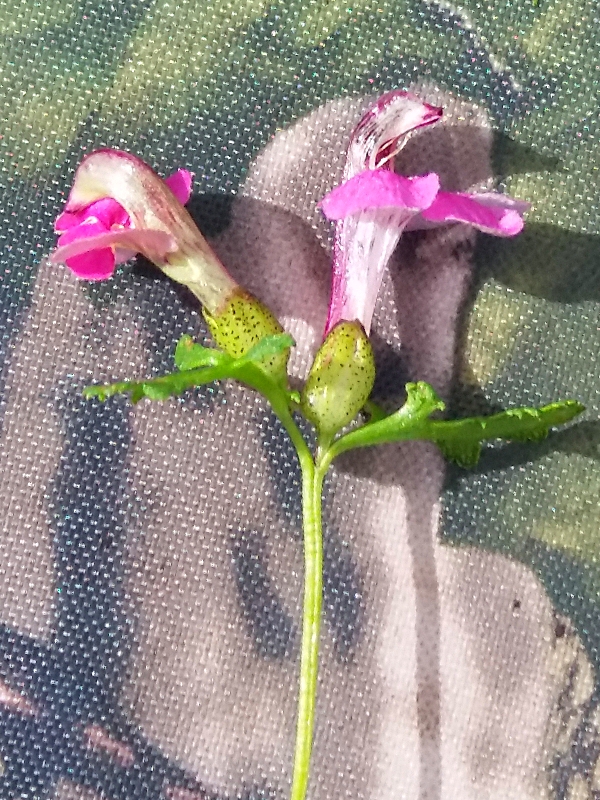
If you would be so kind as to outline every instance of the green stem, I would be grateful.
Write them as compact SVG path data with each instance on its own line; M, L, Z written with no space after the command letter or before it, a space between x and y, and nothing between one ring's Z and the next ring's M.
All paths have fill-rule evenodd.
M321 613L322 607L323 560L321 507L324 472L319 466L316 467L310 454L308 459L300 457L302 472L302 497L304 544L304 584L303 617L299 696L292 785L290 800L305 800L309 778L310 762L314 731L315 706L316 702Z
M284 426L296 449L302 473L302 507L304 554L304 574L303 615L300 676L293 772L290 800L305 800L310 772L310 763L314 732L314 723L316 702L322 601L323 567L322 523L322 490L324 477L330 462L327 458L327 449L318 448L322 454L316 465L308 446L292 417L286 398L278 393L270 392L269 399L276 414Z

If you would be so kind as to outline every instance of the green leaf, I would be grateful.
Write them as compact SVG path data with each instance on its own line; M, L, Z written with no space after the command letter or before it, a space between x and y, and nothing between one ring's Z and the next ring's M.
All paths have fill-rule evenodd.
M101 401L105 401L110 397L128 390L128 382L120 382L108 385L90 386L83 388L82 394L85 399L97 398Z
M446 421L431 421L428 426L428 438L436 443L447 458L456 462L461 466L472 467L478 462L482 441L500 439L508 441L542 441L548 434L549 430L553 427L567 423L584 410L584 406L576 401L568 400L555 403L539 408L520 408L508 410L488 417L477 417Z
M439 439L436 443L444 456L447 460L452 461L464 468L471 468L475 466L479 460L481 453L482 446L480 441L461 440L460 438L449 437Z
M221 363L224 358L231 358L224 353L214 348L207 348L194 342L191 336L185 334L179 341L176 347L174 358L176 367L180 370L188 370L206 366L215 366Z
M433 412L444 410L444 404L430 385L422 382L406 386L407 400L400 410L384 418L372 421L339 438L330 449L326 459L331 460L341 453L354 448L413 439L428 440L434 442L446 457L464 467L473 467L480 457L482 441L500 439L510 441L539 441L546 436L551 428L567 423L583 411L585 407L573 399L555 403L539 408L521 408L508 410L488 417L474 417L456 420L442 420L430 419Z
M404 405L396 412L386 419L391 419L397 425L404 426L407 424L413 424L426 419L436 411L443 411L445 408L445 404L439 397L431 385L425 382L407 383L406 386L407 398Z
M172 396L179 395L190 388L229 378L238 380L256 389L269 398L277 396L277 402L284 402L286 408L293 398L288 399L284 389L278 383L274 377L264 372L261 367L264 360L280 354L294 344L292 337L287 334L267 335L243 356L235 359L219 350L206 348L193 342L191 337L183 336L178 343L175 354L175 360L178 371L154 379L137 381L124 381L102 386L91 386L84 389L83 394L86 399L95 397L103 401L117 394L130 394L132 402L136 403L145 397L151 400L163 401Z
M83 396L87 399L95 397L103 401L117 394L130 394L134 404L145 397L152 400L164 401L170 397L179 395L189 388L202 385L225 378L230 377L231 364L227 364L175 372L153 379L141 381L127 381L101 386L94 386L86 387L83 391ZM233 365L233 360L229 359Z
M212 367L227 364L232 364L234 360L231 356L216 348L208 348L194 342L191 336L185 334L178 342L175 352L175 363L178 369L183 371L205 367ZM293 338L287 333L267 335L249 349L245 355L236 360L238 364L246 362L260 363L284 352L295 344Z
M140 384L133 387L131 393L131 400L133 404L137 404L144 396L143 386L144 385Z
M445 405L430 385L424 382L406 384L407 399L402 407L391 415L383 416L379 413L364 425L339 438L331 447L332 458L347 450L359 447L370 446L414 438L423 438L419 434L423 425L435 411L444 411Z

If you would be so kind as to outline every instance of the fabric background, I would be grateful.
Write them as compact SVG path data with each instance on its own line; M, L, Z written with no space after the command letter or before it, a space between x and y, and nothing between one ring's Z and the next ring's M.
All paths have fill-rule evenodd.
M396 164L405 173L437 170L448 189L497 186L534 204L524 234L510 241L481 237L460 226L404 236L387 274L374 322L379 401L398 405L407 379L430 380L457 416L573 396L588 406L584 420L536 445L490 448L472 472L446 466L434 448L407 444L346 456L332 471L325 494L325 603L316 741L310 797L391 800L597 800L600 796L600 575L598 533L599 444L598 121L600 16L594 0L467 1L458 6L426 0L297 1L101 0L0 0L2 125L0 135L2 218L0 525L0 798L112 799L285 798L290 780L298 664L302 563L298 468L284 434L260 398L232 385L210 387L166 403L84 402L79 392L89 381L166 372L181 333L208 336L192 299L141 261L124 266L110 284L87 286L44 260L54 243L53 224L82 155L102 145L130 149L165 175L182 166L196 173L190 210L233 274L273 308L298 341L293 374L303 377L322 331L328 298L331 232L314 204L340 178L348 135L371 98L389 88L410 87L447 110L443 124L414 137Z

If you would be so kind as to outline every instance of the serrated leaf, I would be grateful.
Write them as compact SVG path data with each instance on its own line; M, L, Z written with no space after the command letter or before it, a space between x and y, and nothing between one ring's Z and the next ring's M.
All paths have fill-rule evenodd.
M165 382L160 384L150 382L142 384L141 388L144 395L149 399L157 401L164 401L173 395L177 393L174 385Z
M103 402L113 396L126 390L127 383L123 382L113 384L96 386L88 386L83 389L82 394L85 399L89 399L96 398Z
M179 395L187 389L220 380L230 378L238 380L260 391L268 397L276 393L278 397L285 390L260 368L266 358L271 358L294 344L292 337L287 334L269 335L256 345L243 357L236 359L218 350L206 348L193 342L190 336L183 336L177 345L175 358L178 371L150 380L118 382L110 385L86 387L83 393L86 398L96 397L103 401L118 393L130 394L132 402L136 403L145 397L152 400L163 401L172 396Z
M450 438L436 442L436 443L444 456L447 460L452 461L464 468L471 468L477 465L481 452L481 443L478 441L471 442L458 439Z
M407 394L407 398L403 406L390 417L405 425L407 420L415 421L427 419L432 414L436 411L443 411L445 408L445 404L437 394L431 385L423 381L415 383L408 383L405 388Z
M425 383L406 385L407 399L401 409L383 419L368 423L338 439L331 448L331 459L349 449L412 439L430 440L440 448L445 457L465 467L472 467L477 463L481 450L482 441L499 439L509 441L541 441L548 433L550 428L567 423L585 409L578 401L569 400L555 403L539 408L521 408L508 410L488 417L474 417L455 420L431 420L431 414L445 407L431 386Z
M339 438L334 444L332 449L333 457L346 450L356 447L370 446L409 439L424 438L421 434L424 425L429 423L429 418L434 412L444 410L445 404L436 393L432 386L424 382L406 384L407 399L402 407L392 414L381 418L379 414L373 419L362 426Z
M507 441L540 442L548 435L550 428L566 423L582 412L585 408L576 401L557 402L541 408L524 408L512 409L487 417L477 417L446 421L434 421L429 424L429 438L437 444L446 457L466 467L473 467L478 461L482 441L499 439Z
M95 397L103 401L118 393L129 393L134 404L145 398L162 402L172 396L178 395L189 388L228 378L236 379L261 390L281 392L283 387L275 385L267 373L255 374L262 363L294 345L294 339L288 334L273 334L265 337L248 351L243 357L236 359L217 349L204 347L194 342L190 335L182 336L175 349L175 364L179 371L150 380L117 382L110 385L85 387L82 395L87 399Z
M221 377L215 374L215 368L202 368L197 370L188 370L169 374L152 380L120 382L103 386L91 386L84 389L83 394L86 399L93 397L104 400L116 394L130 394L132 402L135 404L145 397L152 400L163 401L180 394L188 388L210 382Z
M180 371L189 370L204 367L216 366L222 362L224 358L227 359L231 358L221 351L211 348L207 348L193 341L192 337L188 335L183 335L177 344L174 356L175 365Z
M143 384L139 384L134 386L131 392L131 400L134 405L138 403L139 401L143 399L144 395Z

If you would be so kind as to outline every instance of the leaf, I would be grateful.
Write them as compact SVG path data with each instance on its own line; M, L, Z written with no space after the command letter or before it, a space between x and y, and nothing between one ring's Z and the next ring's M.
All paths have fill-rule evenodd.
M434 412L444 410L445 405L430 385L424 382L406 384L407 399L404 404L399 410L388 416L382 416L380 411L366 424L339 438L332 447L333 457L344 451L358 447L369 446L412 438L424 438L419 435L422 426Z
M108 385L90 386L84 388L82 394L85 399L97 398L101 401L105 401L112 396L127 390L128 383L124 382L121 382Z
M478 463L481 452L481 443L478 441L463 441L458 438L454 438L450 437L435 442L446 459L454 462L466 469L474 467Z
M194 342L190 336L184 336L179 340L175 353L175 361L178 371L151 380L117 382L109 385L85 387L83 394L86 399L95 397L103 401L116 394L130 394L132 402L136 403L145 397L151 400L164 401L170 397L179 395L190 388L229 378L240 380L268 396L274 391L279 394L283 389L260 368L261 363L293 345L295 341L287 334L268 335L251 348L243 357L235 359L220 350L204 347Z
M539 442L547 436L550 428L567 423L584 410L584 406L573 400L554 403L540 408L520 408L508 410L488 417L477 417L446 421L430 421L428 437L437 444L447 458L465 467L472 467L477 463L481 449L481 441L498 439L523 442L530 441Z
M415 422L426 419L436 411L443 411L445 408L445 404L439 397L431 385L425 382L407 383L406 386L407 398L403 406L388 419L392 419L397 423L404 425L408 422Z
M141 389L145 397L152 400L159 401L163 401L168 399L173 395L178 393L178 386L174 383L167 382L157 383L149 382L141 384Z
M189 388L209 383L227 376L226 367L220 366L202 368L194 370L187 370L168 374L154 379L142 381L127 381L101 386L94 386L86 387L83 391L83 396L87 399L95 397L103 401L117 394L131 394L131 401L135 404L145 397L152 400L164 401L173 396L179 395Z
M215 366L222 362L224 358L231 358L221 351L211 348L207 348L194 342L191 336L187 335L183 335L180 339L176 347L174 358L177 369L182 370L187 370L194 369L205 366Z
M584 410L583 405L573 400L554 403L540 408L521 408L508 410L488 417L474 417L448 421L431 419L433 412L444 410L444 404L429 384L421 382L406 384L407 400L398 411L384 418L370 422L341 437L332 445L328 458L334 458L341 453L354 448L407 440L428 440L434 442L446 457L464 467L473 467L480 457L482 441L498 439L513 441L539 441L547 435L550 428L567 423Z

